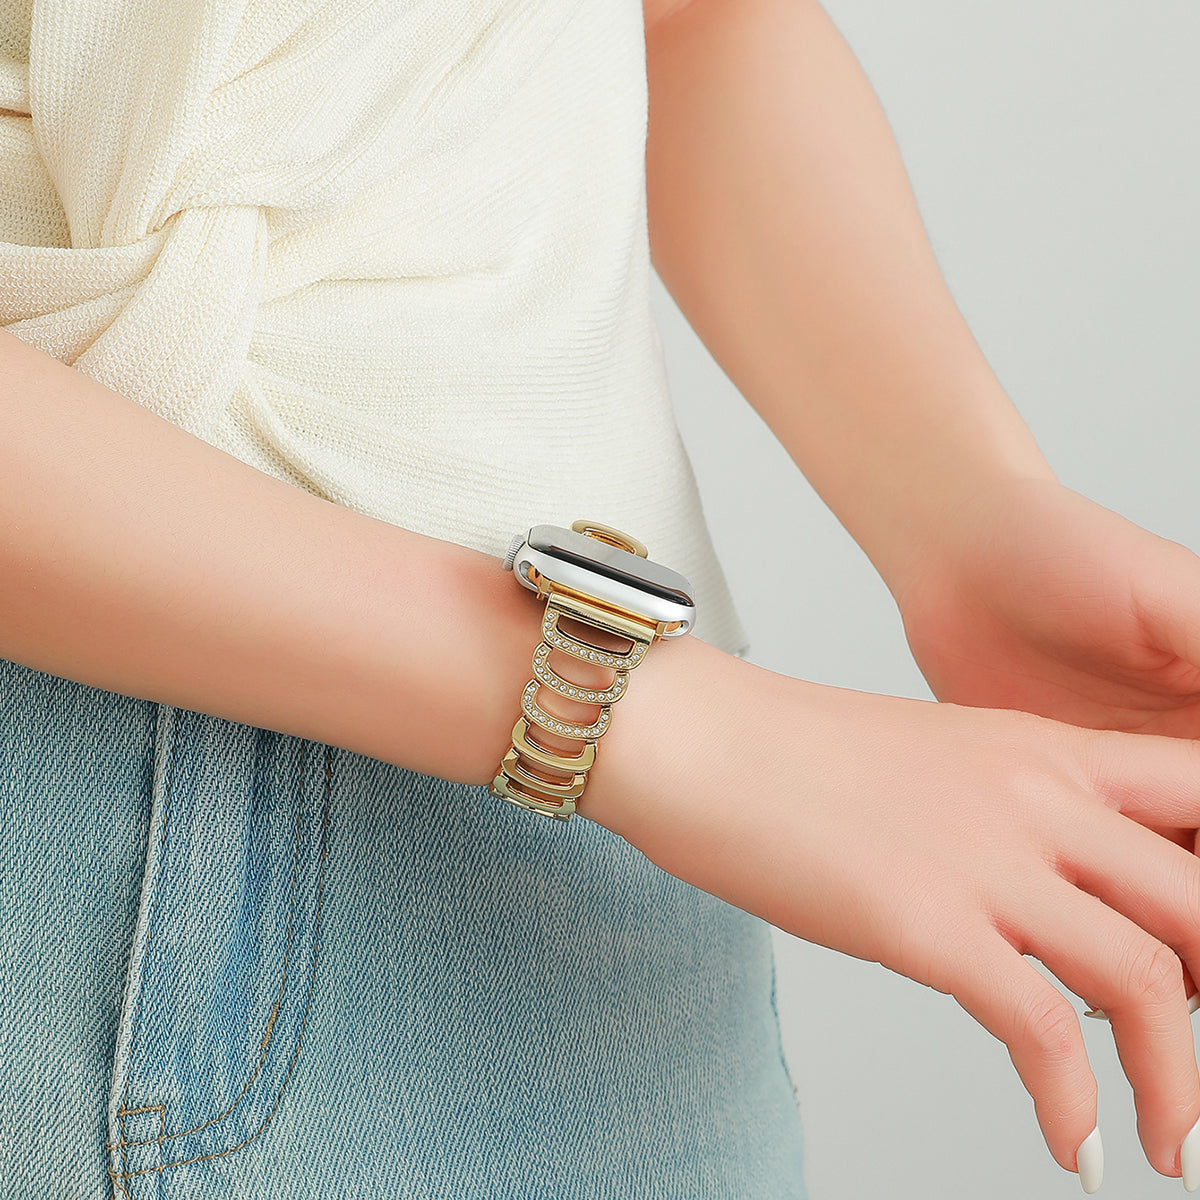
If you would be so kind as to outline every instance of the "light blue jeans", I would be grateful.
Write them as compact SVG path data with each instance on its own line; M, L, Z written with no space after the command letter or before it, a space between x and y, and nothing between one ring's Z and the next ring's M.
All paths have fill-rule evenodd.
M662 871L622 839L584 818L558 823L494 799L485 787L454 784L332 746L89 687L0 659L0 1149L8 1198L223 1198L410 1197L422 1200L804 1200L801 1122L780 1042L769 926Z

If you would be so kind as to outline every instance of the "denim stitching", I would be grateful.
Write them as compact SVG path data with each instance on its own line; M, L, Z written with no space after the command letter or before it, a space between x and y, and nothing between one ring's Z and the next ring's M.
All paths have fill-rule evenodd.
M242 1148L261 1134L274 1115L288 1086L303 1040L315 982L323 898L323 889L327 852L329 814L331 799L331 764L332 752L330 747L325 745L325 764L326 790L322 813L322 835L318 881L317 901L314 913L314 927L312 956L309 982L299 1030L296 1041L283 1082L272 1106L258 1129L247 1138L233 1146L211 1154L200 1155L130 1172L124 1146L136 1144L121 1142L123 1171L118 1173L109 1168L109 1172L114 1189L128 1195L124 1182L130 1178L179 1166L212 1159L230 1154ZM264 1040L268 1038L277 1010L273 1010L272 1015L268 1022L269 1028ZM174 748L173 749L171 780L173 780ZM181 1134L165 1135L169 1138L183 1136L182 1132ZM227 1115L238 1102L235 1102L223 1116ZM165 824L164 824L163 838L165 842ZM166 815L166 805L164 805L164 819ZM306 742L301 745L303 753ZM206 1127L201 1125L197 1129Z
M160 1131L158 1137L146 1139L142 1142L122 1142L117 1144L127 1146L147 1144L154 1141L162 1141L163 1131L165 1127L165 1105L149 1105L132 1109L120 1108L117 1115L121 1117L136 1115L146 1112L159 1112Z
M326 796L323 808L321 863L318 878L318 894L315 916L312 967L299 1034L285 1077L273 1105L257 1131L236 1145L221 1151L212 1153L123 1174L122 1179L216 1158L232 1153L246 1145L262 1133L278 1108L291 1077L301 1047L314 988L323 894L323 883L327 851L327 840L331 782L331 749L325 746L326 774Z
M289 907L289 920L280 981L277 995L267 1020L265 1032L260 1042L260 1057L251 1074L231 1104L222 1112L195 1127L138 1141L125 1141L123 1134L118 1146L122 1147L123 1167L127 1172L128 1164L123 1147L149 1144L154 1141L163 1142L198 1132L228 1117L238 1105L252 1085L266 1061L270 1042L285 990L294 929L296 882L300 849L303 806L298 800ZM299 772L303 788L303 774L308 742L302 741Z
M171 758L165 788L157 867L161 874L162 858L166 842L171 799L174 787L176 758L179 739L179 724L178 709L174 709L174 716ZM126 1069L126 1083L119 1112L131 1111L128 1106L132 1077L132 1066L136 1044L134 1039L138 1031L142 1009L143 987L139 987L133 1018L131 1024L129 1060ZM157 911L161 893L161 887L155 894L154 904L148 924L146 950L143 956L143 972L156 923ZM120 1145L123 1171L128 1171L128 1159L125 1147L123 1126L122 1122Z
M150 1141L158 1141L161 1149L162 1136L165 1126L165 1105L148 1105L140 1108L128 1109L123 1106L118 1110L117 1114L120 1119L121 1141L118 1145L122 1147L129 1145L146 1144ZM124 1118L145 1112L157 1112L159 1116L159 1136L155 1139L147 1139L147 1143L136 1143L124 1141L125 1123ZM110 1168L109 1173L115 1191L119 1190L128 1197L128 1192L123 1183L119 1183L117 1177ZM125 1151L122 1149L123 1164L127 1171L128 1166Z
M773 935L768 934L771 939L771 961L772 971L770 1001L775 1020L776 1033L778 1052L788 1084L791 1089L794 1102L799 1109L799 1097L797 1087L793 1080L784 1050L782 1038L782 1032L778 1013L776 995L776 956Z

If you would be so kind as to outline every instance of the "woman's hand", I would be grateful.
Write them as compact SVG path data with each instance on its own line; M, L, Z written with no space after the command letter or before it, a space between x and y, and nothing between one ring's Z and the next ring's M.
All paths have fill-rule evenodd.
M1041 479L1008 481L976 495L938 528L938 549L913 567L903 587L893 587L914 657L938 699L969 705L1020 709L1082 726L1200 738L1200 557L1182 545L1157 536L1058 483Z
M1184 546L1158 536L1052 480L1015 480L991 487L964 504L938 528L938 548L907 575L905 586L893 587L914 657L937 699L968 705L1022 709L1076 725L1200 738L1200 558ZM1158 831L1197 853L1200 837L1194 828ZM1189 974L1186 980L1189 996L1195 991Z
M1076 1150L1096 1126L1097 1090L1073 1004L1022 956L1034 955L1074 993L1109 1011L1122 1064L1135 1092L1139 1135L1150 1163L1163 1175L1180 1175L1180 1144L1200 1117L1200 1088L1180 960L1200 971L1200 860L1150 829L1191 829L1200 824L1200 744L1188 740L1085 729L1025 713L896 698L815 685L767 671L690 638L657 647L639 666L603 740L580 812L617 832L665 870L800 937L884 966L948 994L1008 1047L1056 1162L1076 1171Z

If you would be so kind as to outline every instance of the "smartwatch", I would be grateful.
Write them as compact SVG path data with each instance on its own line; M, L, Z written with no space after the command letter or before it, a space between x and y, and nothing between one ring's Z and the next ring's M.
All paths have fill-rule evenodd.
M632 536L595 521L577 520L568 528L542 523L514 536L502 564L505 570L512 570L519 584L547 600L541 623L541 639L532 656L533 677L524 686L510 744L489 787L492 794L526 809L563 820L569 819L586 785L588 770L594 765L597 741L609 727L611 709L626 691L628 678L657 638L685 636L693 628L696 610L691 585L682 574L649 559L646 547ZM612 682L604 688L587 688L549 667L550 651L558 650L577 660L613 668ZM599 706L591 723L564 721L539 706L537 698L543 686L579 703ZM618 650L589 641L577 631L559 628L560 618L627 640L630 645ZM583 743L577 754L563 754L538 742L538 730Z

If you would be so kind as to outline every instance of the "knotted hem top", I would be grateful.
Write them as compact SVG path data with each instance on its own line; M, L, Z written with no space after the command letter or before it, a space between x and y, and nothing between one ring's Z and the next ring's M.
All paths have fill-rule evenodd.
M361 513L502 558L512 535L536 523L592 518L633 533L655 558L691 578L699 606L695 635L740 656L749 646L708 532L695 479L674 418L649 296L650 264L645 201L646 72L641 0L241 0L28 0L0 11L0 325L260 470Z

